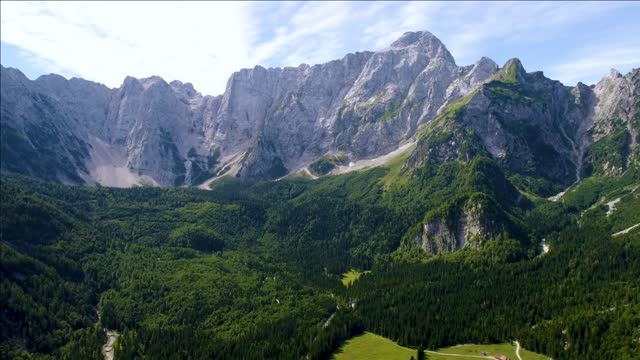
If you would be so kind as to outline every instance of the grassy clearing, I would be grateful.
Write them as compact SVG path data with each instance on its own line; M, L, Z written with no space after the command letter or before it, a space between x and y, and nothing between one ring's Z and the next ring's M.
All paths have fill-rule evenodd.
M416 357L416 350L401 346L391 340L375 334L370 333L366 333L348 340L333 357L334 360L408 360L412 357ZM479 345L461 345L440 349L435 352L427 352L427 359L434 360L475 360L483 358L492 358L495 354L505 355L514 360L518 359L515 352L517 346L505 343L503 344ZM523 360L548 360L548 357L525 350L521 348L520 354Z
M371 271L361 271L353 269L351 269L351 270L343 274L341 280L344 286L348 286L358 279L362 274L368 273Z
M394 360L396 359L409 360L411 356L416 356L416 350L400 346L396 343L386 338L370 333L367 333L353 338L347 341L336 353L333 357L334 360L357 360L361 359L374 360Z

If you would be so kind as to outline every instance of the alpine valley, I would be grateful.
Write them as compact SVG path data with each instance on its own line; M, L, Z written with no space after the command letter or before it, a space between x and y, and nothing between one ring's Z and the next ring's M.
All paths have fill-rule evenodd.
M380 52L359 52L321 65L266 69L258 66L233 73L222 96L201 95L187 82L127 77L119 88L50 74L31 81L17 69L1 67L0 304L0 357L10 359L322 359L349 355L352 338L390 340L434 359L465 358L439 349L459 344L500 344L512 341L543 359L640 359L640 68L623 75L613 69L594 85L566 86L537 72L527 72L517 57L500 66L486 57L469 66L458 66L445 46L430 32L408 32Z

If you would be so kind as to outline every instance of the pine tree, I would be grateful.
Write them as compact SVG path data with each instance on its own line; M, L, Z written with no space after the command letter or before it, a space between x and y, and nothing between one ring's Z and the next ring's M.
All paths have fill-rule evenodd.
M425 352L424 351L424 347L421 345L420 345L417 351L417 360L426 360Z

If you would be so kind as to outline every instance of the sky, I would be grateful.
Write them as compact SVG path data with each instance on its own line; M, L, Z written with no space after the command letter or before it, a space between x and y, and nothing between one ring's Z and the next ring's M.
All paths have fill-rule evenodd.
M14 2L0 1L0 61L4 67L16 67L32 79L44 74L57 73L68 78L79 77L116 87L120 86L127 75L142 77L158 75L169 81L191 82L199 92L214 95L223 93L229 76L235 71L257 65L268 67L297 66L302 63L315 64L341 58L348 52L382 50L406 31L428 30L440 39L453 55L458 65L469 65L486 55L500 65L517 56L528 71L543 71L547 77L561 81L566 85L574 85L579 81L592 85L614 68L624 73L640 65L640 2L302 2L62 2Z

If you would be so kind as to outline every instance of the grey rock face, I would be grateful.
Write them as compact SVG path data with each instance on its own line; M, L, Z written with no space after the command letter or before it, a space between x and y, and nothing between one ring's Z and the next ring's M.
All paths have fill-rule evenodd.
M592 88L580 83L574 88L564 86L559 82L545 78L541 72L527 73L517 59L512 59L487 82L478 86L465 98L442 109L434 121L429 124L425 135L420 141L409 160L409 165L417 166L429 160L439 163L456 160L467 160L476 153L485 151L498 162L507 173L542 178L567 186L591 173L593 167L609 167L600 171L609 174L620 174L628 165L629 161L637 161L637 145L634 141L638 132L638 108L638 69L625 76L613 73ZM619 144L621 136L625 136L623 148L615 150L598 150L595 145L602 139ZM605 161L601 159L603 152L623 152L624 161ZM451 86L459 86L463 78L455 81Z
M32 82L17 70L0 68L0 95L2 102L0 117L0 169L16 172L49 180L59 180L67 182L78 183L83 181L79 174L86 172L86 163L89 158L90 147L86 142L86 133L80 125L76 113L67 106L61 106L56 99L44 93L40 88L50 84L42 82ZM42 80L51 81L53 86L59 80L53 76Z
M66 80L58 75L48 75L31 82L16 70L2 68L3 133L25 139L31 152L39 153L45 148L31 144L36 132L46 129L60 133L51 149L61 157L58 162L72 163L64 174L45 176L45 167L35 164L21 164L17 159L24 150L15 145L3 159L2 168L71 183L101 183L105 185L124 186L147 183L163 186L198 184L209 178L227 173L245 178L272 179L299 170L323 155L342 151L351 160L375 157L391 151L413 136L419 125L430 120L443 105L466 94L493 74L497 68L493 62L484 58L474 66L458 67L444 45L429 32L406 33L383 51L349 54L342 59L314 66L302 65L296 68L244 69L232 74L224 94L216 97L200 95L191 85L175 81L169 84L157 76L145 79L126 78L120 88L110 89L102 85L79 79ZM47 118L38 114L41 96L51 106ZM25 126L33 128L30 134L24 131Z
M583 158L587 157L589 169L600 168L605 164L588 152L588 145L613 132L609 118L620 117L631 135L626 163L637 160L633 149L637 149L637 76L614 76L592 89L585 86L571 89L535 73L526 75L518 61L514 80L533 95L534 105L516 101L495 101L499 97L510 97L510 89L487 89L499 68L491 59L482 58L475 65L460 67L442 43L429 32L409 32L380 52L360 52L320 65L265 69L259 66L238 71L230 77L224 95L203 97L191 84L174 81L169 84L157 76L145 79L126 78L121 87L114 89L80 79L66 80L58 75L48 75L31 82L17 70L2 68L2 128L3 144L2 169L63 182L127 186L145 183L162 186L193 185L224 174L254 179L272 179L300 170L322 156L341 153L350 161L374 158L392 151L411 139L422 124L430 122L450 104L473 93L463 121L475 129L491 154L519 171L534 173L551 165L550 175L554 180L566 182L582 173ZM513 132L513 126L547 130L529 139L524 139ZM456 153L457 145L452 144L448 155ZM623 165L610 162L609 168ZM533 151L541 145L544 151ZM414 157L416 164L424 160Z
M215 153L204 144L204 119L208 119L219 107L220 98L204 97L196 92L191 85L175 82L170 85L160 78L136 79L128 76L120 89L109 89L102 85L79 79L68 80L56 75L45 75L32 82L16 70L2 67L2 126L3 144L2 168L42 178L76 184L95 183L112 186L130 186L143 183L163 186L189 184L208 178L215 164Z
M547 79L540 74L527 74L518 60L512 60L504 66L503 72L509 72L511 67L515 73L514 82L491 82L481 88L468 104L462 115L464 125L476 130L477 136L481 139L486 150L506 168L512 171L534 176L544 175L552 181L570 183L575 180L576 168L580 160L572 153L576 142L574 129L567 128L565 120L577 117L578 107L571 108L566 104L573 101L571 91L558 82Z
M452 217L448 217L444 215L436 215L427 219L422 225L421 231L413 237L413 243L419 246L426 252L432 254L437 254L446 251L450 252L459 250L466 246L475 249L480 248L484 241L496 235L505 228L489 217L482 203L469 200L463 206L456 210L456 215Z
M452 252L460 249L464 246L464 242L459 244L455 231L452 231L447 224L445 218L437 218L423 225L421 234L417 235L413 241L422 248L426 253L435 254L447 251Z
M586 160L586 167L591 171L597 174L610 175L619 175L633 164L640 165L640 149L639 145L640 123L640 69L635 69L623 77L618 71L614 70L595 85L592 91L596 99L592 119L590 132L593 151L588 152Z
M450 84L446 91L446 97L449 99L457 99L463 97L477 87L490 79L498 70L498 66L493 60L483 57L475 65L462 68L462 76L459 77ZM437 110L441 110L445 105Z

